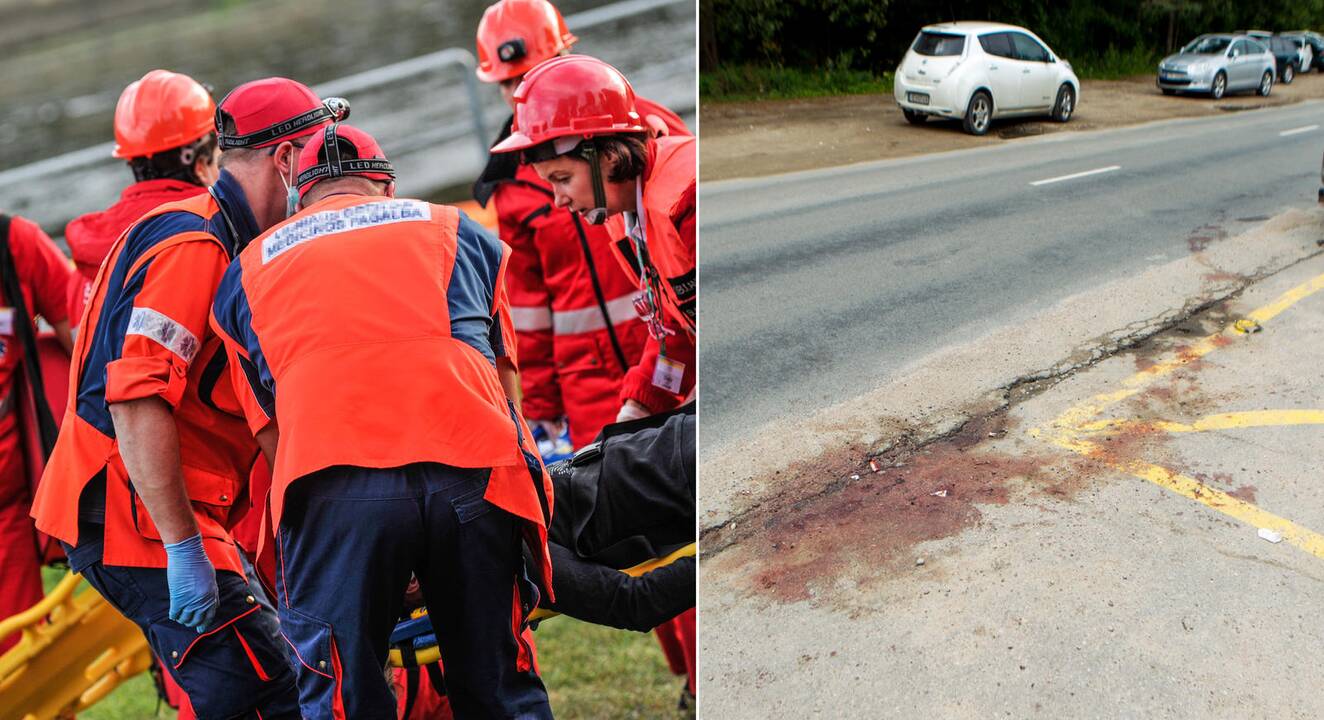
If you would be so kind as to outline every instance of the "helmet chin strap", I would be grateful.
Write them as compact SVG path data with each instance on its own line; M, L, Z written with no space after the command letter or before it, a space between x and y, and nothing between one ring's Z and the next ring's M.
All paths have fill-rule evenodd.
M601 157L595 144L590 140L585 140L580 153L590 166L590 174L594 197L594 207L582 214L589 223L595 225L603 225L608 217L607 203L602 175Z

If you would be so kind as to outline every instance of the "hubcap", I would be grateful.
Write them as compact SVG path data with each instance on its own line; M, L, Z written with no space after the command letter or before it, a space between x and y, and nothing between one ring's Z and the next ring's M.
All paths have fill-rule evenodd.
M976 100L974 111L974 124L976 128L981 130L987 125L989 114L989 109L987 101L982 97Z
M1063 94L1061 117L1065 119L1070 117L1073 107L1073 98L1072 93L1068 91Z
M1221 96L1223 92L1225 85L1225 80L1220 75L1215 81L1215 94Z
M1267 73L1266 73L1262 80L1261 89L1261 94L1267 94L1271 81ZM1290 76L1290 72L1284 75Z

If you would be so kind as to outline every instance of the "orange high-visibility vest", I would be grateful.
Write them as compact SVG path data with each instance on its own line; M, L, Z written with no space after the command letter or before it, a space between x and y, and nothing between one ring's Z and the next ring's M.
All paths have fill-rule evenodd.
M270 502L272 527L279 527L285 492L294 481L331 466L388 468L423 462L492 470L485 499L527 521L532 548L544 548L553 492L528 430L501 388L495 358L513 355L514 338L504 286L509 248L453 208L415 200L335 194L308 207L253 241L230 267L217 293L212 322L236 360L238 392L255 435L275 419L280 427Z
M246 490L247 475L258 453L228 379L223 346L208 327L208 307L230 257L230 249L211 232L220 225L218 205L211 195L203 194L155 208L120 236L98 274L76 338L70 375L70 393L61 431L33 503L33 516L40 531L77 546L79 498L89 480L106 470L104 564L121 566L166 567L166 557L160 536L123 465L108 405L154 395L171 404L178 432L183 476L208 556L216 568L244 573L228 529L232 507Z

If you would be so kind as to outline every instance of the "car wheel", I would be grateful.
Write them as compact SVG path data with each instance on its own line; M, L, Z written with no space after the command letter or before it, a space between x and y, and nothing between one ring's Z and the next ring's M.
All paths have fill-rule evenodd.
M1162 93L1169 96L1177 94L1175 90L1167 88L1160 88Z
M925 123L928 116L924 113L914 111L903 108L902 112L907 122L914 125L921 125Z
M1070 85L1064 83L1060 88L1058 92L1052 115L1053 119L1061 123L1065 123L1069 121L1074 111L1075 105L1075 95L1074 91Z
M980 90L973 95L968 105L963 122L964 130L970 134L980 136L986 134L991 124L991 118L993 110L993 103L990 95L986 91Z
M1289 86L1293 81L1295 77L1295 69L1294 64L1290 63L1284 68L1282 75L1282 83ZM1260 94L1266 94L1268 93L1262 92Z
M1213 99L1217 100L1222 99L1226 91L1227 81L1225 73L1220 70L1215 76L1212 82L1210 94Z
M1258 94L1261 96L1269 96L1273 85L1273 75L1271 71L1266 71L1262 77L1258 89Z

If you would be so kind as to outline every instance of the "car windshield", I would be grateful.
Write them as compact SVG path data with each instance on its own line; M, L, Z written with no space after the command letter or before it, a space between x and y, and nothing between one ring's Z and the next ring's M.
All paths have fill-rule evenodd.
M1181 50L1183 54L1191 54L1214 55L1223 53L1231 43L1230 38L1222 37L1200 37L1193 41Z
M919 54L929 56L954 56L959 55L963 52L965 39L963 35L956 35L926 31L922 31L916 39L912 47L913 51Z

